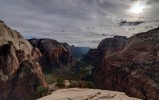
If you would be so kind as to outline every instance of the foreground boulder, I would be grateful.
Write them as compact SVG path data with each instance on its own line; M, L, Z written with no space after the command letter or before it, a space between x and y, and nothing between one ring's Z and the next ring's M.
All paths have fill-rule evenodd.
M30 39L29 41L32 45L34 48L33 47L34 53L34 57L35 57L37 61L39 61L42 66L42 67L47 69L49 68L53 68L65 66L69 66L71 64L72 58L70 46L66 43L59 43L58 41L51 39Z
M8 27L4 22L0 21L0 100L31 100L36 98L37 90L38 86L42 87L47 88L47 84L46 84L42 75L42 73L40 65L36 62L32 56L32 47L28 41L24 39L20 33Z
M103 43L102 42L103 46L99 45L97 49L97 50L101 52L102 48L104 48L104 55L99 57L100 59L95 66L96 67L93 71L93 75L97 88L113 90L126 92L126 94L146 100L159 100L159 95L158 97L159 91L159 58L158 54L159 50L159 28L157 28L150 31L142 33L136 34L137 35L131 37L119 46L116 47L118 48L113 48L113 50L111 46L108 46L109 42ZM115 41L113 42L117 42L119 41ZM99 53L96 54L99 55ZM114 43L117 44L119 43Z

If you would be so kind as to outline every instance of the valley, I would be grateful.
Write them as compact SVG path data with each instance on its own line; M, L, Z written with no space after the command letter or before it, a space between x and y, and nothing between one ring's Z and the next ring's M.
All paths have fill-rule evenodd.
M20 33L8 27L5 23L1 21L0 24L0 65L1 63L0 72L0 78L1 76L0 84L1 84L0 88L2 91L0 97L0 99L5 100L32 100L36 99L41 98L40 100L47 100L55 98L58 100L100 100L102 97L104 100L108 99L137 100L130 97L133 97L145 100L158 100L159 88L159 54L158 56L159 48L159 28L154 29L147 32L140 33L128 38L124 36L115 36L111 38L107 38L101 41L96 49L92 48L84 47L79 47L71 46L66 43L61 43L53 39L44 38L42 39L30 39L28 40L24 39ZM73 95L77 91L84 91L79 95ZM67 92L63 94L62 91L67 91L72 95L64 97L67 95ZM96 93L99 93L99 96L96 96ZM126 94L122 93L125 92Z

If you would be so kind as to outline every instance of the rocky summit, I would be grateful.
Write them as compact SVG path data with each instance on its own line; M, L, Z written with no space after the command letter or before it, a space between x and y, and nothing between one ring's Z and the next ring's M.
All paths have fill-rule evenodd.
M159 95L158 97L159 91L159 28L157 28L146 32L140 33L133 36L129 38L128 39L119 37L115 37L111 39L106 39L102 41L99 45L97 49L91 50L87 55L91 58L92 55L95 55L95 57L101 60L96 60L95 69L93 69L93 73L94 81L97 87L97 88L104 89L112 90L121 91L125 92L127 95L139 98L146 100L159 100ZM90 59L90 60L94 61L94 57L93 59Z
M35 60L32 55L32 47L30 43L22 37L22 35L18 32L8 27L4 22L0 21L0 100L32 100L36 98L37 89L38 87L42 87L47 88L47 84L46 84L42 75L42 71L40 66Z

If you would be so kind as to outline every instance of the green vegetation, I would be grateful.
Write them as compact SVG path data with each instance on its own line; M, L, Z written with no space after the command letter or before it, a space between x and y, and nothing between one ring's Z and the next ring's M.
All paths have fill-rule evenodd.
M86 77L86 79L84 82L84 87L87 88L95 88L95 87L94 83L90 81L86 81L87 79L87 78L91 78L87 76L91 75L90 74L90 71L89 66L90 68L89 64L81 60L74 59L73 61L74 61L72 65L70 66L65 66L52 69L48 69L44 70L44 77L47 83L51 84L53 83L57 83L57 86L61 88L65 87L64 80L70 80L70 84L69 88L72 88L79 87L79 81L81 78L85 78Z
M36 97L38 98L44 96L48 94L48 89L47 88L42 86L38 86L36 89Z
M64 79L62 78L58 78L57 81L57 86L62 87L66 86L64 84Z
M56 81L56 77L55 79L56 76L50 73L43 73L44 78L47 83L50 84L57 82Z
M77 81L83 77L87 76L88 74L89 76L89 70L87 68L89 65L84 62L80 60L74 60L73 64L70 66L65 66L57 68L44 70L44 77L47 83L52 84L50 83L55 83L58 78L63 78L63 80L75 80Z
M85 62L80 60L76 60L74 65L71 69L70 71L69 78L71 80L77 80L81 79L81 78L89 75L89 70L87 69L89 65Z
M87 83L86 86L88 88L95 89L95 85L94 82L89 81L85 82Z

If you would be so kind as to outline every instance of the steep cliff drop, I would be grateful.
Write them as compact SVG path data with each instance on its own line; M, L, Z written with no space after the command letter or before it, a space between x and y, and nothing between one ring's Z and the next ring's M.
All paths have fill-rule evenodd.
M109 45L110 43L102 41L94 52L96 51L96 55L100 58L101 59L96 62L96 67L93 71L93 77L94 77L97 88L104 89L120 91L122 91L131 96L143 99L144 100L159 100L159 95L158 97L159 91L159 58L158 54L159 50L159 28L157 28L146 32L137 34L129 38L124 42L123 42L119 45ZM99 54L103 49L105 51L104 52L102 56L98 56ZM113 41L115 42L110 44L118 44L119 41Z
M41 69L40 65L36 62L32 56L32 47L28 41L24 39L20 33L10 28L2 21L0 21L0 100L31 100L36 98L37 89L38 87L42 87L47 88L47 85L43 78Z

